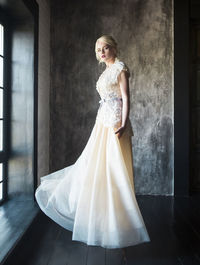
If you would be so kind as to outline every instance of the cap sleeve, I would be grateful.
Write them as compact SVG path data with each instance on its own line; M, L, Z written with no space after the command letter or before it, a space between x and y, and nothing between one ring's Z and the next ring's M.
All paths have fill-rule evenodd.
M118 75L123 71L125 71L128 75L129 78L130 76L130 71L128 67L124 62L120 61L118 63L117 69L118 67Z

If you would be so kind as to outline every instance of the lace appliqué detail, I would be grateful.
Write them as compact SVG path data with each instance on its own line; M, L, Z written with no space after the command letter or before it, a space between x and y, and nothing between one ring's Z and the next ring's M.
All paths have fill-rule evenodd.
M101 122L107 127L113 127L117 129L121 126L122 116L122 97L120 88L118 80L118 76L122 70L127 72L130 77L130 73L128 67L122 62L117 58L116 57L115 61L110 67L106 68L100 76L96 84L96 88L101 98L96 120ZM127 128L127 130L126 130L128 134L133 135L133 131L132 130L130 121L128 121Z
M115 97L111 97L106 99L101 99L100 104L97 115L97 120L99 120L107 127L111 127L118 128L121 124L122 106L122 102L121 98Z

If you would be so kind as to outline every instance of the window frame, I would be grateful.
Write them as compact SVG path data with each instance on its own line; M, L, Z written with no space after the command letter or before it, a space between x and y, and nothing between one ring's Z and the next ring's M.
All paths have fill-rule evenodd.
M4 56L3 65L3 88L0 88L4 90L3 97L3 149L0 153L0 161L3 165L3 177L1 182L0 180L0 183L3 183L3 187L2 199L0 199L0 205L3 204L8 197L8 167L9 149L9 145L10 133L9 135L10 130L9 126L10 122L10 105L11 107L10 100L10 81L9 83L10 77L10 44L9 31L10 27L9 26L9 22L5 15L0 10L0 23L4 28L4 47L3 58Z

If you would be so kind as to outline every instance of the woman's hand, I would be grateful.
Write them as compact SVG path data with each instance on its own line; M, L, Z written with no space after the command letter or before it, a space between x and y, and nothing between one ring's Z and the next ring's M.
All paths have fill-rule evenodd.
M116 130L118 131L115 131L115 134L117 134L119 140L120 138L124 132L125 128L125 126L121 126L121 127Z

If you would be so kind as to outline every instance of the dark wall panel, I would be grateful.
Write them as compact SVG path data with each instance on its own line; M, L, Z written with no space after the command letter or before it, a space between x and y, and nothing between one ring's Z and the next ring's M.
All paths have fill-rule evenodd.
M189 0L176 0L174 6L174 14L175 18L174 25L174 36L175 34L174 43L174 87L175 85L174 96L175 99L174 104L174 122L175 126L174 131L174 163L175 181L174 185L175 195L188 195L189 189Z

